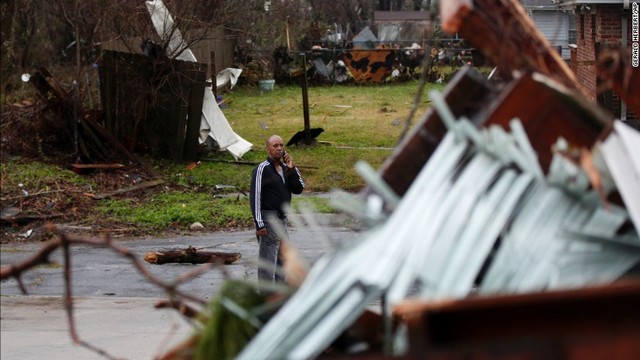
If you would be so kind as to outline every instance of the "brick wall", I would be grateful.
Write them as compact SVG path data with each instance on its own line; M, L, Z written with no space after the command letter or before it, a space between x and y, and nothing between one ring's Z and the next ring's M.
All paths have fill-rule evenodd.
M577 15L577 42L578 40L577 57L578 65L576 68L576 75L579 81L585 88L591 100L596 101L596 70L595 65L591 64L595 61L595 35L592 31L594 22L597 16L592 15L587 11Z
M616 118L621 118L619 97L614 94L597 94L598 81L595 66L591 63L597 59L597 50L609 47L620 47L622 32L622 4L590 4L591 9L581 12L577 10L577 49L575 57L578 62L578 66L574 66L577 78L587 91L589 97L594 101L600 100ZM640 128L640 118L628 109L626 118L635 128ZM630 12L627 12L627 38L627 44L631 44L631 19Z

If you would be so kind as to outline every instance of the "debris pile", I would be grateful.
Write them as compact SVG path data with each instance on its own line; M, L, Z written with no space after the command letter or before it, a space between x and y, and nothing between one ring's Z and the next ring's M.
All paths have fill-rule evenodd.
M206 143L210 138L214 140L219 148L230 152L236 159L240 159L245 153L251 149L252 145L233 131L224 114L221 110L210 87L204 87L201 109L201 123L199 131L199 140L200 144ZM170 13L161 0L150 0L145 2L156 31L164 43L168 44L166 51L168 55L173 56L177 55L174 59L190 62L196 64L197 60L191 49L187 48L180 31L176 26Z
M526 294L544 291L574 289L607 284L638 272L640 261L640 239L635 225L640 219L626 208L633 198L627 198L625 189L640 188L636 174L640 174L640 167L617 179L611 176L622 158L608 152L610 147L628 154L640 144L639 135L625 124L615 122L613 136L602 142L603 151L593 149L591 162L603 179L608 179L604 194L593 186L589 174L570 156L572 144L559 135L549 150L543 152L530 142L527 129L539 127L513 118L506 129L494 122L479 129L467 119L455 117L440 94L433 92L431 96L440 119L448 131L400 201L380 191L372 191L366 200L372 205L380 197L393 208L388 214L369 211L373 226L360 240L337 252L333 257L317 263L302 286L241 354L239 359L250 359L265 351L277 358L311 358L319 356L376 299L382 298L383 314L392 314L397 305L400 309L407 296L427 304L444 300L503 294ZM414 353L413 344L407 344L406 334L419 341L414 332L419 330L401 325L393 331L389 330L389 341L399 345L393 347L395 355ZM563 89L561 85L539 75L530 80L554 92ZM621 191L624 201L618 204L605 198L613 191ZM606 319L587 336L606 331ZM541 167L541 161L549 152L548 167ZM638 332L637 322L628 329ZM373 189L383 188L386 184L376 184ZM501 311L498 303L493 311Z
M378 334L384 338L382 350L374 338L360 340L359 355L381 354L418 358L430 354L435 358L490 355L548 357L585 354L606 349L607 356L639 356L640 316L637 305L640 301L640 153L640 134L587 99L572 73L535 28L515 1L503 1L500 6L481 0L443 3L443 28L460 31L498 65L506 83L492 84L469 67L458 73L443 93L431 92L432 107L376 175L359 166L370 186L359 196L344 194L334 205L369 221L370 227L361 237L316 263L299 289L239 354L238 359L268 358L320 358L341 335L349 332L371 307L381 306ZM622 84L637 75L637 70L629 69ZM628 87L612 86L623 91L628 95Z
M249 62L243 70L243 76L245 80L249 84L257 85L260 80L264 80L273 79L273 72L269 68L268 62L262 59L254 59Z

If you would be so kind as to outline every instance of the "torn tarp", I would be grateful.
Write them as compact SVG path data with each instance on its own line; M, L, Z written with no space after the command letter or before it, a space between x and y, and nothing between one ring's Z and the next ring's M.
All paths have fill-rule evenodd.
M224 114L219 107L210 88L205 87L203 102L202 115L199 141L202 143L206 142L208 136L215 140L220 148L228 151L237 159L242 157L245 153L251 149L252 144L248 142L234 132L228 122ZM186 47L180 32L175 26L172 16L161 0L146 1L147 8L150 14L154 27L161 38L166 42L168 37L168 45L166 50L169 57L174 57L179 60L197 62L196 58L192 51Z
M228 84L230 89L234 87L237 82L239 77L242 72L242 69L234 68L226 68L219 72L216 76L216 87L219 89L223 87Z

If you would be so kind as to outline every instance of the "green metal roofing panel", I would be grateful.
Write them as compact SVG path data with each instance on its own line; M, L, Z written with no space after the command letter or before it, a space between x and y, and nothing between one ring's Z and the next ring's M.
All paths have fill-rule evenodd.
M630 218L626 208L605 205L590 187L585 174L558 151L546 178L537 164L536 155L517 119L510 124L511 133L498 128L478 129L464 119L454 119L439 94L432 94L433 104L450 130L385 222L362 233L360 238L316 263L300 288L242 352L238 359L273 358L304 359L316 357L354 321L372 301L384 296L387 311L410 294L425 299L463 298L477 290L480 294L517 293L609 283L640 262L640 241L637 231L622 226ZM603 159L613 171L613 178L620 189L638 184L634 166L618 175L623 160L611 160L637 144L636 134L629 135L624 128L604 143ZM379 184L371 188L383 192L382 197L393 198L386 187ZM382 181L377 175L362 171L369 182ZM489 266L487 272L480 277L485 261ZM637 195L638 186L624 194ZM563 143L561 138L556 147L562 149ZM361 210L368 205L355 205Z

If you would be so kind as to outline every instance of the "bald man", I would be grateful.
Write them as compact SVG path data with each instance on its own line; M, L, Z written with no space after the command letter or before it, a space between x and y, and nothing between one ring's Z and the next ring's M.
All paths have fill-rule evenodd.
M283 142L281 137L277 135L271 135L266 142L267 159L261 163L253 170L250 194L250 204L256 228L256 234L259 245L259 257L262 261L258 268L258 279L272 282L277 282L285 280L276 271L277 267L282 266L282 262L279 256L280 239L274 230L273 224L268 220L275 219L286 230L286 216L283 207L291 202L292 194L301 194L305 185L303 179L290 154L285 151Z

